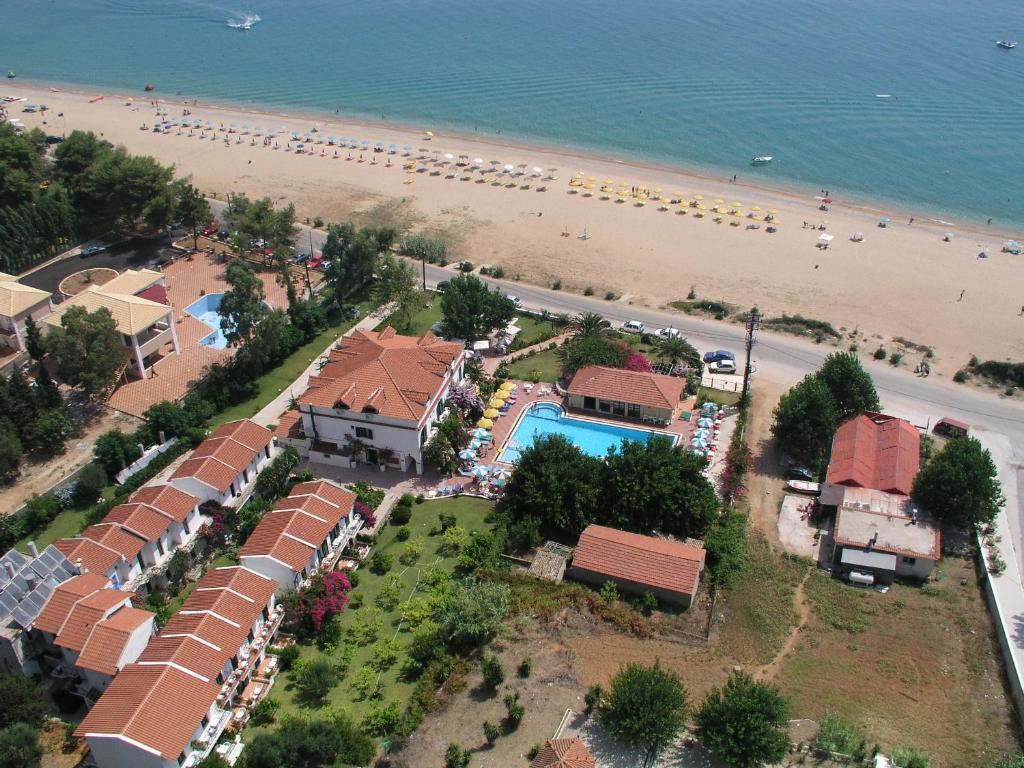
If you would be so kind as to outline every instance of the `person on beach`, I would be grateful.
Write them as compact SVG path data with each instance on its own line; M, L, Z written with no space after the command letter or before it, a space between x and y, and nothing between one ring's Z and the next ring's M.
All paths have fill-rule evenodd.
M962 301L963 298L965 294L965 289L963 289L957 301L959 302Z

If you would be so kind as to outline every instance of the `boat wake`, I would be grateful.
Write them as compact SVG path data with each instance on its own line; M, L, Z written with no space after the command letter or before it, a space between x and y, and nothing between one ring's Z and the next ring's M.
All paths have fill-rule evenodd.
M261 17L257 14L242 14L242 15L227 20L227 25L233 29L248 30L257 23L261 21Z

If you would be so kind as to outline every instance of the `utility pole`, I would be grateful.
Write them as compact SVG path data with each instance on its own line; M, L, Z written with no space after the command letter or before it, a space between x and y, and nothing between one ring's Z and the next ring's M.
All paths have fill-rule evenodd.
M310 258L304 261L305 275L307 288L308 298L313 299L313 291L312 291L308 265L314 254L312 235L312 228L308 232L310 244Z
M425 254L421 254L422 272L422 290L425 292L427 288L426 285Z
M745 407L747 404L749 381L751 370L751 355L755 339L754 335L760 324L761 315L756 305L749 313L746 325L747 336L746 337L746 357L743 380L743 387L741 399L741 407Z

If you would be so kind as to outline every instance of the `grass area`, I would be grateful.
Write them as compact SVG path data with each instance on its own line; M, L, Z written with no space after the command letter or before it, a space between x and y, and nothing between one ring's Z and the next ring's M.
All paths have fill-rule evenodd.
M470 531L486 529L485 517L492 511L493 503L465 496L414 504L412 518L409 524L413 534L409 540L420 539L424 546L418 563L411 567L402 566L398 560L405 544L397 539L398 527L387 525L382 531L372 551L393 554L395 562L390 574L382 576L371 573L368 567L358 569L359 585L350 594L362 595L363 605L357 609L348 608L340 619L346 634L356 621L366 621L368 616L379 615L380 623L379 639L397 638L404 648L409 636L401 631L399 608L383 613L374 604L389 575L399 575L402 585L402 602L406 601L414 594L420 572L423 567L439 560L454 568L454 558L442 559L438 552L442 542L441 535L430 536L429 531L440 527L439 518L441 514L455 515L458 525ZM314 645L301 645L301 659L324 657L336 663L342 647L354 645L355 651L347 672L329 694L325 703L330 706L347 709L358 721L366 712L371 702L362 698L353 685L357 672L368 664L372 656L373 642L356 646L354 637L346 636L335 650L322 652ZM385 704L396 701L403 707L414 685L400 679L401 654L398 663L382 674L380 684ZM280 703L279 716L307 709L292 684L282 679L270 695Z
M510 378L521 380L532 380L536 378L539 381L554 383L560 376L561 366L554 350L545 350L532 356L511 363L508 367Z
M737 405L741 398L741 393L735 392L730 392L700 387L697 392L696 399L697 403L700 404L710 401L725 406Z
M275 368L257 379L259 390L255 397L230 407L214 417L211 421L211 428L225 422L253 416L269 403L290 385L330 344L354 325L358 321L346 321L327 328L311 341L299 348ZM358 305L361 318L376 305L366 300Z
M87 510L75 509L61 511L48 526L42 530L21 539L15 546L18 550L23 552L27 551L27 544L30 540L35 542L40 551L59 539L77 536L84 529Z
M428 331L442 319L440 294L432 291L427 291L419 293L417 301L408 319L399 317L397 312L389 316L378 325L378 329L390 324L400 333L406 335L419 336Z
M851 586L818 573L812 573L804 588L813 609L797 644L780 668L777 681L791 701L795 716L819 719L827 710L864 730L870 745L878 741L886 752L901 746L917 746L931 756L935 768L989 764L1004 753L1017 751L1013 711L1005 693L996 641L972 561L952 556L943 558L938 581L920 587L895 583L886 594ZM888 701L894 706L879 708L880 701Z
M721 301L695 299L697 300L679 300L668 303L670 307L684 312L688 314L698 313L712 316L718 319L723 319L729 315L735 308L734 306Z
M234 566L240 564L239 560L228 552L223 552L211 561L209 568L216 568L228 566Z
M516 340L520 350L548 340L560 334L564 329L549 320L545 320L529 315L519 315L514 321L522 330Z
M762 328L795 335L812 337L819 342L823 341L828 337L834 339L842 338L841 334L828 322L804 317L798 314L792 315L783 314L779 317L766 318L762 320Z

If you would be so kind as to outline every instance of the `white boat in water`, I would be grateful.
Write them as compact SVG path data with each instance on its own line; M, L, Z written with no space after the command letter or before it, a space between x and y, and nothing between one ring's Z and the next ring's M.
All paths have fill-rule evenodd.
M996 42L996 45L1001 48L1009 50L1010 49L1014 49L1017 45L1017 41L1005 41L1001 40Z
M765 165L770 164L773 160L773 156L757 156L751 159L751 165Z
M257 13L252 15L246 15L239 19L231 19L226 22L229 27L243 31L251 30L254 24L258 23L261 19Z

